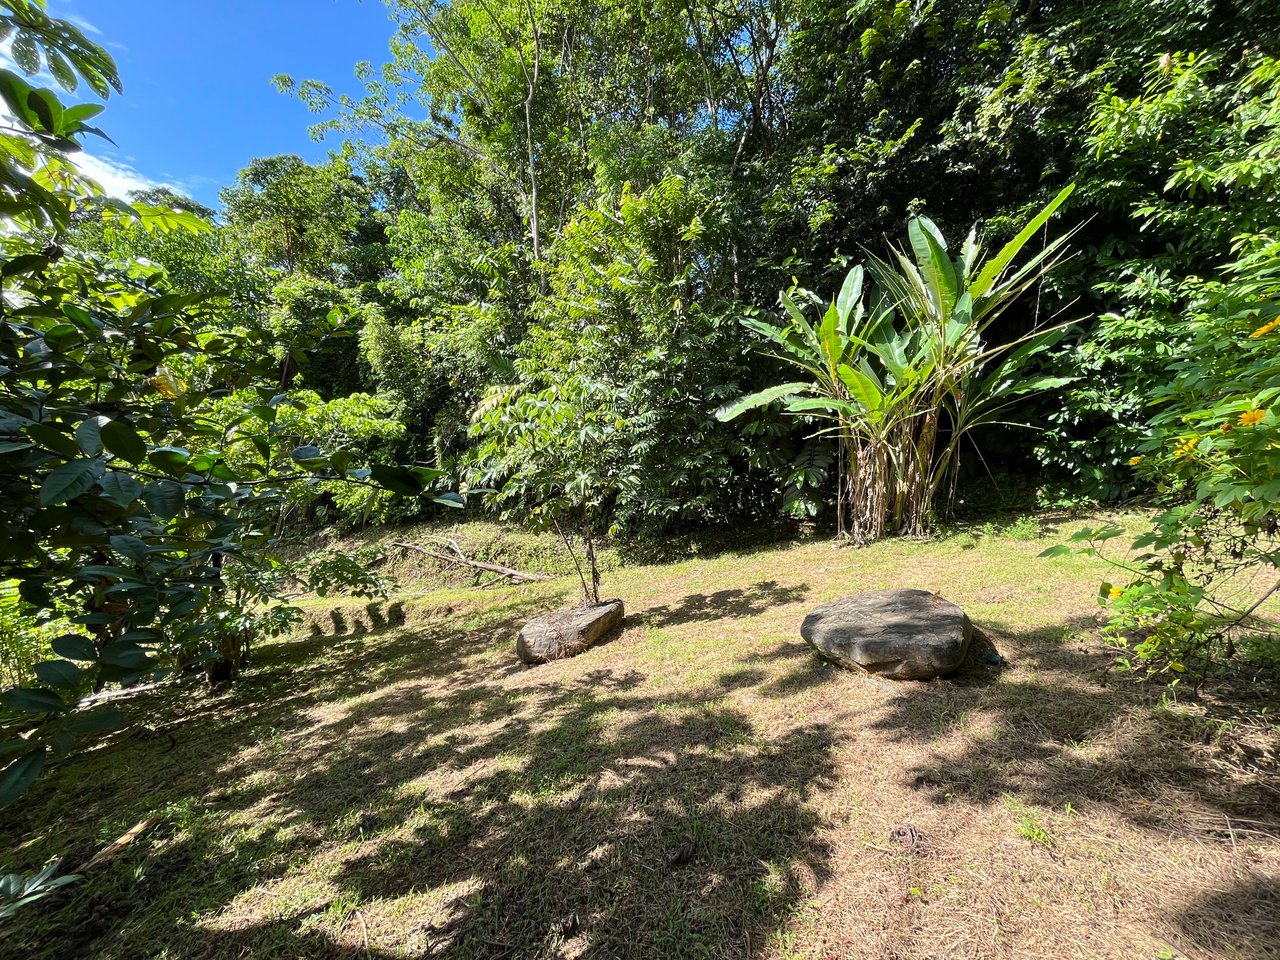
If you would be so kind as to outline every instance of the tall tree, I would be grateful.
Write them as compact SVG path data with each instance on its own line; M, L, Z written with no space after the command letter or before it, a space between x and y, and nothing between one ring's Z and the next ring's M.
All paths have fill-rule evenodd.
M349 256L363 221L373 216L371 193L347 162L337 157L315 166L293 155L254 159L221 194L228 230L259 265L283 273L301 272L324 279L343 281L351 271Z

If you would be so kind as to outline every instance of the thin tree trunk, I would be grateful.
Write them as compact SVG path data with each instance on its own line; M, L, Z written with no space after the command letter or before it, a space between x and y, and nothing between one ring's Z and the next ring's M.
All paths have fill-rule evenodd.
M591 590L587 599L591 604L595 605L600 603L599 587L601 579L593 541L588 513L584 507L582 529L584 541L584 550L591 573Z
M570 539L564 532L557 519L553 519L553 523L558 533L566 545L578 575L582 589L585 605L589 595L587 583L582 567L578 560L577 556L573 549Z
M538 208L539 200L538 179L533 138L533 104L537 80L537 65L535 60L534 77L528 88L528 94L525 101L526 141L529 178L530 182L529 203L529 220L533 257L535 262L541 260L540 230Z
M845 431L842 425L837 444L838 457L837 470L837 539L845 539L848 534L846 523L846 506L847 492L852 486L851 479L845 468L848 444Z
M526 149L530 187L529 198L529 222L534 262L541 261L541 242L539 218L539 188L534 137L534 105L540 77L541 45L540 29L530 0L526 0L526 7L530 20L530 28L533 41L532 67L526 61L521 51L520 60L526 80L527 92L524 104L526 128ZM545 275L540 271L540 290L545 293Z

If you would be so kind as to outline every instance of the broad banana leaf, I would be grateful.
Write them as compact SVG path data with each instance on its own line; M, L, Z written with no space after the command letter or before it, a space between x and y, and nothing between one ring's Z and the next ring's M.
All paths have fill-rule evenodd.
M848 334L853 332L860 316L864 275L864 268L859 265L851 269L844 282L836 300L836 305L844 332Z
M842 363L838 371L840 379L863 410L869 413L879 412L884 406L885 396L876 379L863 370L857 370Z
M792 382L775 386L743 397L719 408L714 414L717 419L724 422L734 419L749 410L764 406L785 398L791 398L808 391L812 391L812 383Z
M954 265L948 253L944 239L935 224L928 217L916 216L908 223L908 234L917 266L925 288L943 319L948 317L959 296L959 286Z
M986 295L1022 249L1044 225L1057 210L1075 190L1075 184L1071 184L1066 187L1010 241L992 258L986 263L970 287L970 292L976 301Z

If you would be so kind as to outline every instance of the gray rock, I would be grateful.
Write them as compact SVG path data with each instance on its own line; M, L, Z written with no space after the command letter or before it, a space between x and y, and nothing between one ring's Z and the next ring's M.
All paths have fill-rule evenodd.
M947 674L959 667L969 647L973 631L966 615L958 606L930 592L913 589L891 589L867 593L824 604L814 609L805 619L801 628L802 637L824 657L841 666L863 670L896 680L909 679L923 680Z
M613 600L590 607L557 611L534 618L521 629L517 641L517 655L526 664L538 664L579 654L597 643L608 633L622 624L625 614L623 601Z

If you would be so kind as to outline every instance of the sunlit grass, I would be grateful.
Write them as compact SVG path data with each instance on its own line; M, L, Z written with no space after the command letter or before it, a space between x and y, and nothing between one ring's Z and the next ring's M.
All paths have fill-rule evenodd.
M1148 957L1169 946L1199 957L1258 957L1268 926L1213 898L1212 890L1238 889L1240 904L1266 903L1280 871L1274 797L1267 786L1276 737L1270 727L1216 722L1115 674L1098 630L1097 584L1106 570L1087 558L1036 559L1071 528L1038 520L1003 529L963 531L932 542L889 541L858 551L817 539L610 570L603 592L625 599L629 620L620 636L576 658L529 669L514 658L514 633L527 617L576 600L568 578L516 587L426 589L421 579L383 601L305 599L307 623L299 637L263 645L237 687L218 695L160 692L161 737L133 737L68 762L3 822L11 867L29 868L59 853L72 868L140 821L151 826L118 857L17 923L2 944L32 958L449 957L810 957L995 956ZM922 586L961 604L1008 661L1004 669L976 661L952 680L885 687L818 661L797 635L804 612L817 603L880 586Z

